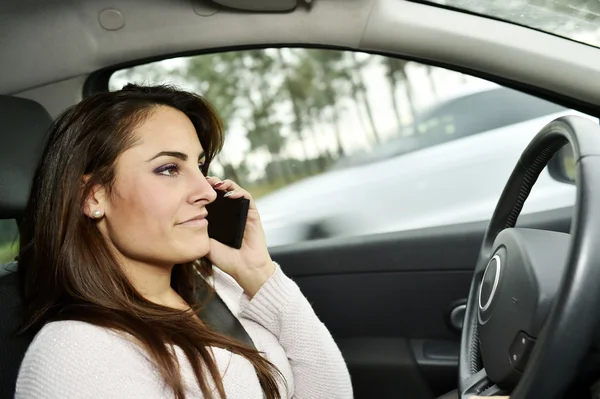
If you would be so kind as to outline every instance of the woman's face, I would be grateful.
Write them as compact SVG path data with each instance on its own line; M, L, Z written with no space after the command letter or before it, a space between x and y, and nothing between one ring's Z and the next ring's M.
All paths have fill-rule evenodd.
M159 266L170 266L202 258L209 250L206 215L206 205L215 200L216 193L201 172L200 168L204 162L204 153L194 127L185 114L173 108L162 106L155 109L147 119L133 131L137 139L136 144L121 154L116 163L114 187L111 196L102 189L95 196L97 203L89 205L92 213L97 205L105 215L99 222L99 228L124 258L133 261Z

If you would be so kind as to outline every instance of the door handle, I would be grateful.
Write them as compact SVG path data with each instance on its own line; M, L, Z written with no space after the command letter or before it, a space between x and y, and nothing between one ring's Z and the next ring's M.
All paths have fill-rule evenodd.
M463 326L466 309L466 303L462 303L453 307L449 314L448 319L448 323L452 329L458 332L462 330Z

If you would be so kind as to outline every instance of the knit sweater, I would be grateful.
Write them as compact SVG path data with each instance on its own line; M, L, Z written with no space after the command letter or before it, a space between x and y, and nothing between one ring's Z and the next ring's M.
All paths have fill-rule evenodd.
M144 399L173 398L173 393L167 386L145 350L121 333L79 321L57 321L45 325L36 336L27 351L19 372L15 399L56 399L113 398ZM328 330L319 320L296 284L277 267L276 271L263 285L253 298L249 299L238 284L228 275L216 268L212 283L221 298L246 330L257 348L284 376L286 384L280 383L281 398L310 399L352 398L352 388L348 371L341 354ZM212 347L212 351L222 378L227 399L262 398L263 393L253 366L249 361L224 349ZM180 347L174 347L188 399L203 398L189 362Z

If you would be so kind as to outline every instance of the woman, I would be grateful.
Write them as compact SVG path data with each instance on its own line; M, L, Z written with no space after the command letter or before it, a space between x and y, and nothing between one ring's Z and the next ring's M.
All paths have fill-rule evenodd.
M19 270L26 311L25 330L37 333L23 360L17 383L16 398L283 398L352 398L350 376L337 345L297 287L270 258L256 205L249 193L233 182L206 176L209 165L221 148L223 139L220 121L211 106L200 97L165 86L147 87L128 85L119 91L94 95L67 110L56 120L35 176L21 230ZM217 190L228 191L231 199L245 197L251 201L242 248L236 251L207 237L206 205L215 200ZM201 307L196 294L215 290L250 335L257 349L208 328L196 314Z

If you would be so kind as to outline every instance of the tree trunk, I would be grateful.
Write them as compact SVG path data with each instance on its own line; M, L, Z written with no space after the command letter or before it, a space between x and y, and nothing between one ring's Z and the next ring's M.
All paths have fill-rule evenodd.
M317 132L313 118L309 118L309 122L308 123L309 129L317 150L316 165L317 168L316 173L322 173L325 169L324 159L322 155L328 152L326 148L324 152L322 146L319 145L319 135Z
M377 129L376 126L369 101L367 97L366 91L362 85L361 92L361 93L367 115L372 129L373 135L377 144L381 143L381 138Z
M414 100L412 88L409 79L407 75L403 70L401 74L405 89L408 103L411 113L413 121L414 122L416 118L417 114L414 104Z
M435 85L435 80L433 75L433 71L432 67L428 66L427 65L426 70L431 89L433 95L435 99L439 98L439 97L436 86Z
M341 135L341 130L339 124L340 116L339 118L339 113L336 105L332 106L333 120L335 135L337 143L337 154L338 158L344 157L346 154L344 148L343 150Z
M239 176L236 170L231 164L227 163L223 164L222 165L225 173L225 177L231 179L237 183L241 185L245 185L246 182L242 181Z
M328 158L331 159L335 156L335 152L332 152L330 148L327 146L324 147L324 151L320 153L323 154L323 153L327 154ZM324 119L323 115L316 115L315 118L321 125L326 125L327 123L328 122ZM316 129L312 128L316 131Z
M356 114L359 120L362 129L366 136L367 135L368 135L368 139L371 140L373 135L373 132L369 130L364 119L361 108L359 102L355 100L354 104L356 108Z
M270 157L270 162L266 164L265 171L265 178L268 184L272 186L275 184L278 178L279 171L277 169L274 165L274 157L271 153Z
M293 170L290 170L288 163L286 163L283 156L278 154L272 158L276 166L277 174L280 179L286 184L288 184L292 182L294 178ZM279 184L278 178L275 183Z
M327 102L331 110L332 122L333 122L336 141L337 143L337 156L341 157L345 156L345 152L342 145L341 134L341 130L339 124L340 117L335 96L335 91L330 83L326 83L325 93L327 100Z
M399 109L399 106L396 93L397 89L397 81L393 78L388 79L390 80L389 84L390 88L392 104L393 111L397 121L397 125L398 129L397 133L400 134L403 125Z
M310 175L312 172L311 161L309 155L308 144L302 132L303 128L303 123L300 114L300 110L298 106L296 101L290 91L290 96L292 99L292 104L296 121L294 124L296 130L296 135L302 147L304 161L305 165L305 169L306 173Z
M380 143L380 136L378 131L374 120L370 103L368 99L364 81L361 70L361 68L356 58L356 54L352 53L353 67L354 71L353 72L354 78L352 78L353 82L352 83L355 87L357 92L360 96L363 102L376 143ZM358 81L353 81L355 77Z
M297 138L300 142L302 147L305 169L307 174L311 174L312 170L308 153L307 145L302 134L303 126L303 121L300 108L298 105L297 100L290 85L289 78L289 66L283 57L282 50L278 48L277 54L284 71L287 76L284 78L285 82L285 86L292 105L295 121L293 125Z

